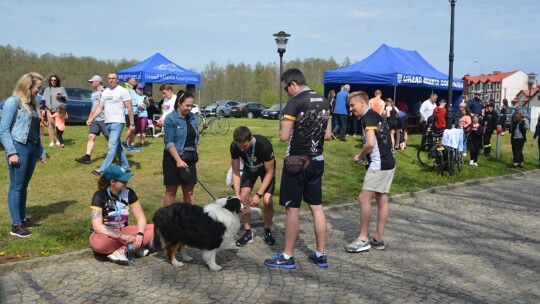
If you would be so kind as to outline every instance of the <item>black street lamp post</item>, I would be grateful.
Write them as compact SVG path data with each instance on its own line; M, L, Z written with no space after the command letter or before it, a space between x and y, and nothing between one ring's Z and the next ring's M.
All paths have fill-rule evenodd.
M449 0L451 7L451 13L450 36L450 47L449 58L448 93L447 111L446 120L446 129L452 129L453 111L452 113L453 105L452 107L453 101L453 95L452 97L453 89L453 72L454 50L454 16L455 4L457 0Z
M288 37L292 36L291 35L284 32L285 31L281 31L272 35L277 38L275 38L275 40L277 44L277 51L280 57L280 61L279 80L283 72L283 55L286 51L286 45L288 41ZM282 109L283 91L281 88L281 81L280 79L279 92L279 105L280 103L279 112L281 116L282 114Z

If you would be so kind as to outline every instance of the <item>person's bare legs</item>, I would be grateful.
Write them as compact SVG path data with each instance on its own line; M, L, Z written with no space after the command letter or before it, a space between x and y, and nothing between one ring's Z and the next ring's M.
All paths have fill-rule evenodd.
M91 155L92 152L95 145L95 141L96 135L89 132L88 137L86 152L87 155Z
M240 199L243 205L242 214L241 216L243 224L245 230L247 230L251 229L250 217L251 209L250 203L249 201L249 197L252 189L248 187L244 187L240 189Z
M175 203L177 191L178 189L178 185L166 185L165 187L164 202L164 206L168 206L174 203Z
M326 231L326 220L325 216L321 203L321 205L310 205L310 209L313 217L314 223L314 230L316 238L316 250L321 253L325 253Z
M296 240L299 230L300 226L299 215L299 208L286 207L285 233L285 240L284 253L290 256L294 256L294 249Z
M376 230L374 236L374 238L378 241L384 240L383 239L383 235L388 216L389 211L388 204L388 194L384 193L376 193L375 195L377 204L378 206L378 216Z
M195 205L195 199L193 190L195 185L182 185L183 199L183 200L185 203L189 203L193 205Z
M372 213L371 203L373 192L366 190L362 190L358 198L360 205L360 213L361 225L359 238L363 241L367 240L369 230L369 226Z
M273 195L268 193L265 193L263 200L264 208L263 212L264 228L271 228L273 219L274 212L273 201Z
M48 131L50 142L54 143L56 142L55 137L56 139L55 125L54 118L51 117L52 113L51 115L50 111L47 111L47 117L49 128L48 126Z

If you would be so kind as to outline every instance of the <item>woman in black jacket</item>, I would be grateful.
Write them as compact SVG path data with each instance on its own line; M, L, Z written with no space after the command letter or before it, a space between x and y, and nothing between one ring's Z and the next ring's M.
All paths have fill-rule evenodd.
M520 111L516 111L513 115L511 121L510 129L511 139L511 143L513 155L513 163L512 168L522 168L524 160L523 153L523 148L526 141L526 131L529 127L529 123L524 114Z

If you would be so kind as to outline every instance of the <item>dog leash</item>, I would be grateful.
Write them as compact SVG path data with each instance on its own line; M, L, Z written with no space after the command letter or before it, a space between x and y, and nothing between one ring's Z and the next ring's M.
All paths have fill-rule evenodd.
M211 196L214 201L216 200L216 199L205 186L197 177L195 177L197 181L207 193ZM189 167L186 167L185 169L187 173L191 173L189 169Z

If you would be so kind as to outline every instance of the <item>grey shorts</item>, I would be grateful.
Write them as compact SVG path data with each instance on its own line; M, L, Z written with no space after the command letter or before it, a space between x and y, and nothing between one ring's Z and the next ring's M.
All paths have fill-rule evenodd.
M94 120L90 126L89 129L89 133L98 136L99 136L102 132L104 136L108 138L109 136L109 134L106 126L105 121L98 121Z
M392 183L395 171L395 168L390 170L376 170L368 169L365 176L363 185L362 190L366 190L371 191L378 193L389 193Z

